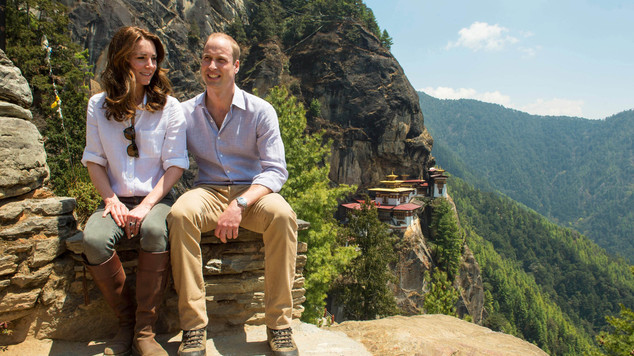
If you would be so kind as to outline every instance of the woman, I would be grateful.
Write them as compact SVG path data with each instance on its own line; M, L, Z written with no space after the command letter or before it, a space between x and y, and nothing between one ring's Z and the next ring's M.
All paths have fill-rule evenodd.
M84 230L84 257L90 274L119 320L119 330L104 351L105 355L127 354L132 349L140 355L168 355L155 340L154 326L157 319L157 312L167 280L169 253L167 249L168 235L165 218L174 199L168 194L189 164L186 149L186 123L178 101L170 95L171 85L160 65L165 56L164 47L157 36L137 27L123 27L115 33L109 45L106 67L102 75L102 83L105 91L90 98L87 111L86 145L81 163L87 166L91 180L103 199L102 203L89 219ZM136 278L136 312L126 284L126 276L113 245L124 238L139 238L140 245Z

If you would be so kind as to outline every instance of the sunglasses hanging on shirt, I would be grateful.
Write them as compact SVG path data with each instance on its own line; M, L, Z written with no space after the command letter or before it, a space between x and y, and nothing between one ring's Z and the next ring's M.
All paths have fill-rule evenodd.
M131 126L127 128L124 129L123 132L125 138L131 141L131 143L127 148L127 154L131 157L139 157L139 153L138 148L135 142L135 137L134 116L131 120Z

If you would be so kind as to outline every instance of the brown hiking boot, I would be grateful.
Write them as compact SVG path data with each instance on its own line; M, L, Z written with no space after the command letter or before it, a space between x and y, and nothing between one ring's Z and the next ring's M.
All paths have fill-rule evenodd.
M290 327L285 329L277 330L271 329L267 327L267 339L269 346L275 355L282 356L295 356L299 355L297 347L292 337L292 330Z
M178 350L178 356L206 356L206 327L201 329L191 330L183 330L182 339L180 346Z

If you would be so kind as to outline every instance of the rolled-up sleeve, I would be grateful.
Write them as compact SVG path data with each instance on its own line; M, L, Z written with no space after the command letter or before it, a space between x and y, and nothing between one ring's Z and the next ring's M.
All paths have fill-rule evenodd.
M107 162L106 156L99 136L98 117L95 107L97 105L97 101L95 97L92 97L89 102L87 108L86 137L86 143L81 162L85 167L89 161L103 166L106 166Z
M179 102L174 98L170 98L169 106L169 110L166 110L166 114L169 115L167 122L167 126L161 154L163 169L166 170L173 165L185 169L189 169L189 161L187 153L186 128L186 120Z
M279 192L288 178L288 172L286 168L284 145L281 137L277 115L273 107L269 105L267 109L261 112L261 116L258 120L257 135L257 144L259 152L262 171L254 177L252 184L257 184L262 185L270 189L274 192Z

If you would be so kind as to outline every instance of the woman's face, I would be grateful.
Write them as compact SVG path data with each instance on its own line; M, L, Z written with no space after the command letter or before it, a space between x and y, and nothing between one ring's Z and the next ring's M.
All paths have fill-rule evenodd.
M136 89L137 95L143 94L145 85L148 86L157 68L157 57L155 45L152 41L145 39L141 39L136 44L129 58L129 62L131 69L134 74L136 82Z

